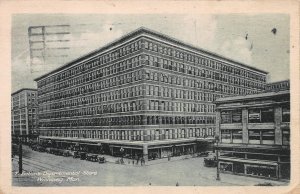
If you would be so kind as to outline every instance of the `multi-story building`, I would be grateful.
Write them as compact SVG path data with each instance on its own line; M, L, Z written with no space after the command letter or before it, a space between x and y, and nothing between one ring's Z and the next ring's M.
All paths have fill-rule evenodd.
M290 175L290 90L282 90L275 92L267 92L243 96L237 96L221 98L216 100L216 133L220 138L220 143L217 148L220 154L219 159L219 167L222 172L275 179L289 179Z
M229 95L250 94L259 92L264 90L266 82L266 72L201 49L148 29L140 28L103 47L35 79L38 89L39 115L39 128L42 139L68 144L76 142L92 146L97 144L108 145L111 154L119 151L122 145L126 153L132 154L157 155L161 157L171 154L186 153L195 151L197 142L205 142L209 136L212 140L215 130L215 106L212 102L217 98Z
M288 80L283 80L285 81L281 81L275 82L267 83L265 87L265 92L278 91L285 90L289 90L290 86L290 81Z
M35 131L37 130L37 107L38 109L37 102L37 90L35 89L25 88L17 91L11 94L11 124L12 134L15 135L27 135L31 134Z

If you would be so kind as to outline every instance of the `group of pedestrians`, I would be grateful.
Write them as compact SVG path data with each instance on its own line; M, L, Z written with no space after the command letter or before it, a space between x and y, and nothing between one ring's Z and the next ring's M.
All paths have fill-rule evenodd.
M134 155L136 156L132 158L132 162L133 166L134 164L138 165L140 161L141 166L145 165L145 161L144 157L139 157L138 155Z

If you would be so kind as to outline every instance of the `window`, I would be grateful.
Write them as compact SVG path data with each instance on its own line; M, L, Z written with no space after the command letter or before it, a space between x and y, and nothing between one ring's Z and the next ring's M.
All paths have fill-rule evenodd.
M231 143L231 134L230 130L221 130L221 142L224 143Z
M274 144L275 142L275 137L274 130L262 130L262 140L261 144Z
M282 129L282 141L283 145L289 145L290 143L290 130L288 129Z
M222 111L221 114L221 123L241 123L242 119L242 114L241 110L228 110L226 111Z
M260 131L258 130L249 130L249 144L260 144L260 136L261 138L260 134Z
M221 123L231 123L231 111L222 111L221 114Z
M283 107L282 108L282 122L290 122L290 106L285 106Z
M224 143L242 143L242 130L232 130L228 129L226 130L221 130L221 142Z
M232 143L242 143L242 130L232 130Z
M249 143L252 144L274 144L275 142L275 137L274 130L249 130Z
M274 122L274 109L272 108L266 108L262 109L249 109L248 113L249 123L259 123Z

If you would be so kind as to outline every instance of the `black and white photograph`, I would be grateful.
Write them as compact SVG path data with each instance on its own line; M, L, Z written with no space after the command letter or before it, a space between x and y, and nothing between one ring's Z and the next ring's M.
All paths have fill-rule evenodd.
M296 46L291 40L291 15L285 12L245 13L203 13L199 12L183 13L100 13L29 13L11 13L10 38L10 91L10 128L4 129L10 132L10 148L11 187L96 187L146 187L169 186L176 188L185 186L202 187L238 186L275 187L283 188L290 185L293 176L291 139L298 129L293 129L291 112L292 106L291 75L291 50Z

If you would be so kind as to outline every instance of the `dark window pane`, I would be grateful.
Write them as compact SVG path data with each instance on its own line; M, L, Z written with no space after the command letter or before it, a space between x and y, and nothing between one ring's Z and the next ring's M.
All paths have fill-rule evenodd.
M240 110L235 110L233 111L232 112L232 123L241 123L242 121L242 111Z
M290 107L288 106L284 106L286 107L282 107L282 122L290 122Z
M264 109L261 109L261 122L274 122L274 109L272 108L268 108Z

